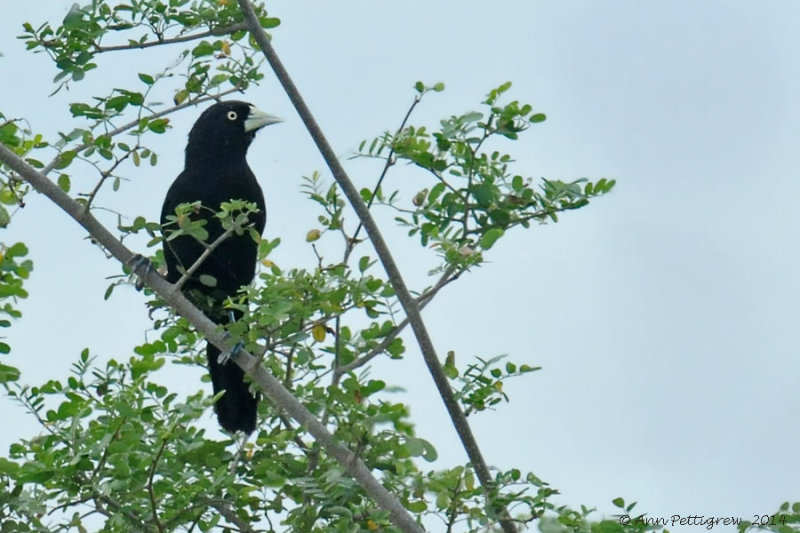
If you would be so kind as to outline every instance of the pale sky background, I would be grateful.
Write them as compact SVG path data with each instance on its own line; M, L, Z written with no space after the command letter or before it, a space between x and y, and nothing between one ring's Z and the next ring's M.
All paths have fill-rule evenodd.
M613 193L551 225L513 232L489 254L490 263L448 288L424 313L440 355L454 349L459 363L508 352L512 361L545 367L542 371L508 383L511 403L471 419L489 464L532 471L563 493L554 501L614 513L610 500L621 495L655 518L679 514L749 518L775 511L782 501L800 501L799 423L800 397L799 270L796 241L800 124L800 3L789 1L530 1L349 2L270 2L270 13L284 22L273 34L274 45L338 153L349 157L361 140L397 126L411 100L414 81L445 82L447 91L426 97L412 123L433 126L438 119L474 108L490 88L512 79L511 98L530 103L549 117L517 142L497 145L517 157L516 171L539 179L614 178L619 182ZM143 296L126 287L104 302L105 279L120 269L84 240L82 231L46 200L32 195L0 240L28 242L35 265L22 320L7 332L13 352L5 358L31 383L63 377L84 346L101 359L126 359L149 325ZM16 37L23 21L61 20L73 1L6 2L0 22L0 108L10 117L26 117L34 130L49 134L71 128L66 103L134 83L136 69L168 63L178 49L100 59L107 70L49 99L55 68L42 56L27 54ZM273 259L283 267L311 267L313 258L303 239L318 214L299 192L300 177L325 167L276 81L270 76L245 98L287 121L259 133L248 158L266 191L269 216L266 235L284 240ZM417 351L410 348L404 361L376 365L371 375L404 385L419 435L437 445L441 467L466 461ZM118 194L102 194L100 202L155 221L166 189L181 168L187 131L200 110L188 110L173 120L174 127L159 140L161 165L134 173ZM379 215L410 283L420 289L433 258L392 226L390 213ZM1 400L1 447L38 431L34 423L10 400ZM375 183L376 166L348 160L353 179L362 187ZM179 369L168 377L184 392L197 390L201 373ZM410 198L416 190L415 172L401 171L388 178ZM672 531L699 531L698 527L674 527Z

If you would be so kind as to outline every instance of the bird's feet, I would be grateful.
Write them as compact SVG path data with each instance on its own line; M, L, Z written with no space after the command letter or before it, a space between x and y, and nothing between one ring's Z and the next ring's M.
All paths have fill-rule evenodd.
M131 273L137 277L135 284L136 291L141 291L144 286L144 281L142 276L152 268L152 264L150 260L140 254L136 254L128 263L131 269Z
M240 341L234 345L231 349L219 354L217 362L221 365L227 364L230 360L235 358L244 348L244 342Z

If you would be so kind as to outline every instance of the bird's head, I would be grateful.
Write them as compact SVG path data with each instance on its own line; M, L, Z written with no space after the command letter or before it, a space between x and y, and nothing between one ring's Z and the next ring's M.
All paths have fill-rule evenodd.
M246 102L233 100L219 102L206 109L196 121L189 134L187 149L187 161L192 157L196 160L206 160L210 157L222 156L227 158L245 155L248 147L258 130L268 125L274 124L283 121L278 118L261 111L251 104Z

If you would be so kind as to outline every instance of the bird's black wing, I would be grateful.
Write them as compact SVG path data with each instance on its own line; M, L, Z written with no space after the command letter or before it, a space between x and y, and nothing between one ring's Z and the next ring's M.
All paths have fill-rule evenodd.
M239 199L255 203L260 211L249 216L258 234L262 233L266 223L265 204L262 191L250 169L246 166L235 176L226 176L183 172L170 187L162 207L161 223L165 228L164 254L168 269L167 280L174 283L196 262L207 248L195 238L184 234L167 241L170 227L167 216L174 215L177 205L200 201L203 207L190 215L193 220L205 220L208 237L205 244L211 245L224 231L220 222L214 215L221 203L233 199ZM183 288L188 297L217 323L226 323L230 318L223 306L224 300L252 281L255 273L258 246L248 231L238 235L233 235L221 243L204 261ZM225 394L214 404L219 423L226 431L251 433L256 426L258 399L250 391L242 370L237 364L219 364L220 350L208 342L206 353L214 394L224 390ZM216 285L212 287L198 281L201 274L214 277ZM213 185L220 182L229 184L224 188ZM236 320L242 317L238 311L232 315Z

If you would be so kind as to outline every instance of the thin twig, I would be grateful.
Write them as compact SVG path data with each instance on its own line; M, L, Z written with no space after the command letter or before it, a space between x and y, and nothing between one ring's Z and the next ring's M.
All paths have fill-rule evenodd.
M215 250L236 231L236 227L231 227L221 234L214 242L207 246L203 252L193 264L185 272L175 284L176 290L180 290L183 286L193 275Z
M371 207L378 191L389 169L394 163L394 157L395 149L393 143L387 156L385 164L367 203L367 208ZM417 94L405 115L393 138L396 139L404 129L413 111L421 100L421 94ZM360 221L352 237L349 241L349 245L346 249L343 262L346 263L352 250L357 242L357 238L364 223Z
M238 0L251 34L261 48L266 58L309 132L334 177L362 223L385 270L399 300L409 320L426 364L479 480L489 501L499 506L500 524L505 533L517 533L506 507L494 501L495 483L465 415L455 397L419 310L393 257L391 252L369 210L347 174L271 44L268 37L261 27L250 0ZM404 521L408 515L404 514L392 518ZM418 527L414 521L409 527Z
M90 484L94 482L100 472L105 466L108 457L110 446L118 437L121 431L123 426L127 421L127 417L122 417L119 424L116 429L110 440L108 445L104 449L103 453L100 460L95 468L89 481Z
M109 168L107 170L101 171L101 176L94 188L87 197L85 209L90 209L92 203L105 181L109 178L119 165L123 163L134 151L138 150L139 146L138 143L133 149L128 151L120 158L116 158L115 163Z
M147 490L153 515L153 521L160 533L165 533L166 529L158 516L158 507L153 486L154 475L159 461L166 447L168 440L163 437L161 444L151 465L148 475Z
M235 87L221 92L216 95L209 95L192 99L162 111L154 113L148 116L147 120L159 118L173 113L188 107L212 100L218 100L223 96L236 92L240 92L240 88ZM138 125L142 119L138 118L129 122L105 134L103 134L109 137L113 137L130 129ZM41 172L44 176L48 174L60 163L61 152L55 158L42 168ZM91 146L93 143L84 143L72 149L77 153L82 151Z
M247 29L246 23L240 22L223 28L213 29L205 32L166 39L160 38L155 41L133 44L105 46L95 45L93 53L101 53L124 50L141 49L157 46L186 42L211 36L220 36Z
M238 516L227 502L223 503L216 502L211 504L225 519L234 524L239 528L239 530L245 533L256 533L256 530Z
M146 522L140 518L132 511L125 510L121 504L115 500L107 496L102 494L98 491L92 493L93 498L97 503L101 502L124 516L142 531L146 531L147 527ZM98 507L98 511L104 514L106 514L101 504Z

